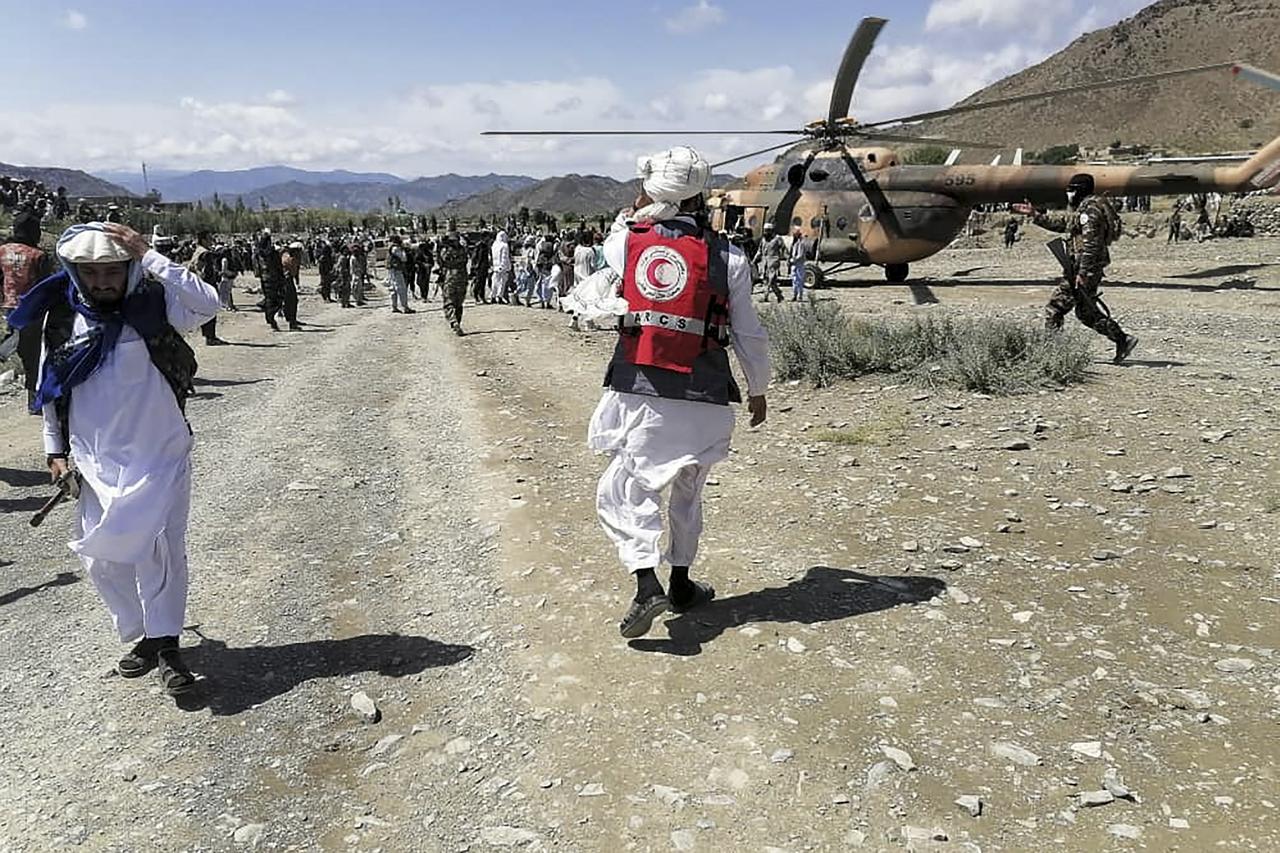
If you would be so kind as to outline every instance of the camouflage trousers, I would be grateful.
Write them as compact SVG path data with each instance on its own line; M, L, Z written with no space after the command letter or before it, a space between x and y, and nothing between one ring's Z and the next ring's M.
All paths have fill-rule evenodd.
M1084 325L1116 343L1125 340L1125 334L1117 323L1113 320L1100 302L1098 294L1099 281L1087 282L1083 285L1076 285L1063 279L1052 295L1045 310L1046 328L1050 330L1061 330L1066 315L1074 309L1077 319Z
M468 282L465 272L461 271L445 271L443 275L443 287L444 315L450 326L456 330L460 329L463 315L463 303L467 294Z

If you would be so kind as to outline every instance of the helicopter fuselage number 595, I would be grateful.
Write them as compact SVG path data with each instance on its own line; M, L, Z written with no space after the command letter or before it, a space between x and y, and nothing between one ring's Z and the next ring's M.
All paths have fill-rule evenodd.
M951 187L960 187L973 186L976 182L976 177L971 174L955 174L944 177L944 186Z

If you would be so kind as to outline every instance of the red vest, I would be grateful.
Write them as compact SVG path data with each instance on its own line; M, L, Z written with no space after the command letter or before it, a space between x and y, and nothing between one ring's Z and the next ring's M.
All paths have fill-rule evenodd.
M0 296L0 308L10 310L16 307L19 298L29 290L34 284L44 252L24 244L15 242L0 245L0 270L3 276L3 292Z
M715 287L708 270L709 249L706 241L696 236L665 237L648 226L633 226L628 235L625 274L622 284L622 296L628 304L628 313L622 318L620 348L623 359L633 365L651 366L686 374L692 373L699 355L710 349L722 349L727 338L728 316L727 286Z

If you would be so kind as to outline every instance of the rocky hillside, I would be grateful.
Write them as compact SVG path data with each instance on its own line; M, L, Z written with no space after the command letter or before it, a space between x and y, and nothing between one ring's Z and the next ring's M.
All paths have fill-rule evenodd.
M93 176L79 170L54 167L35 167L17 166L0 163L0 176L5 176L42 181L50 191L60 186L66 187L68 195L73 199L79 197L129 196L134 194L125 188Z
M929 133L1037 148L1074 143L1097 148L1115 142L1165 145L1172 150L1194 152L1249 149L1280 135L1280 93L1235 79L1228 71L1211 73L944 119L923 126ZM1160 0L1132 17L1109 28L1084 35L1047 60L984 89L961 103L970 103L1098 81L1226 61L1240 61L1273 71L1280 70L1280 0Z

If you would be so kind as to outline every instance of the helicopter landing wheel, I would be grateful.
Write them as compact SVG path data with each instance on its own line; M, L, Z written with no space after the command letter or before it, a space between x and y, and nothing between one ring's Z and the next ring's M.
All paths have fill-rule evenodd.
M886 280L892 283L901 283L906 281L909 275L909 265L905 263L889 264L884 267Z
M805 266L804 283L804 287L809 290L819 289L825 286L825 275L819 265L809 261Z

